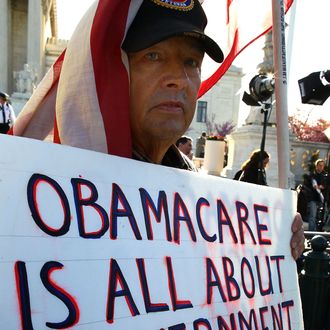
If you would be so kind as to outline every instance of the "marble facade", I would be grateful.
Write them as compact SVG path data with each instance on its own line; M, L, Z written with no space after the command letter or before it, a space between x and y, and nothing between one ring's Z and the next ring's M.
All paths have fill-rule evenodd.
M48 54L50 40L52 45L56 44L57 36L57 21L56 0L2 0L0 3L1 18L0 23L0 39L1 45L7 45L0 50L0 90L6 92L10 95L16 114L18 113L31 95L36 85L42 78L51 65L49 61L55 59L65 47L61 44L54 53L54 49Z

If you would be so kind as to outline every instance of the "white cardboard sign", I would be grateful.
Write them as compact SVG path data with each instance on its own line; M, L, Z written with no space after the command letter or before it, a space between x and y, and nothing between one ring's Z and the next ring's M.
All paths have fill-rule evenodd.
M0 136L0 143L0 233L0 329L59 329L72 328L93 330L112 329L170 330L193 329L303 329L302 317L295 263L290 254L291 225L294 215L295 196L292 192L158 166L84 150L16 137Z

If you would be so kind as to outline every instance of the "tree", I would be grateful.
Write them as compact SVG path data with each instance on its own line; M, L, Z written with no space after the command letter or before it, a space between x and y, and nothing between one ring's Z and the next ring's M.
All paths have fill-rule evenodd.
M327 137L323 132L330 126L330 122L320 118L310 123L309 124L308 119L305 120L298 114L295 115L288 118L289 127L299 140L303 141L320 142L328 143L329 141Z
M206 123L207 135L211 136L212 135L225 137L227 135L231 134L235 128L235 124L231 121L227 121L220 123L215 123L215 115L213 112L212 116L207 118Z

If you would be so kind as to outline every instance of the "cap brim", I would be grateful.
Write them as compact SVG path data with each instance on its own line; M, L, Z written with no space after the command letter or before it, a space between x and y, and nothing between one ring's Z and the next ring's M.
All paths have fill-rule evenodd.
M199 40L203 46L205 53L216 62L219 63L223 62L224 58L224 56L222 51L218 44L212 39L203 33L194 31L189 31L187 32L183 32L182 35L195 38Z

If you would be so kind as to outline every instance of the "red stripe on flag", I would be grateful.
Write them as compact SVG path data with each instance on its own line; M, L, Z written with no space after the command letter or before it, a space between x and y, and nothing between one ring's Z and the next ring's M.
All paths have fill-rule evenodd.
M236 31L236 32L233 44L231 50L221 65L209 78L202 82L198 95L198 98L202 96L218 82L228 69L232 63L236 55L237 50L238 38L238 31Z
M105 129L108 149L108 153L124 157L131 158L132 154L132 148L129 118L129 86L128 75L125 67L122 62L121 53L121 44L124 36L130 0L100 0L97 9L93 23L91 33L91 50L97 94Z
M54 125L53 140L54 143L61 144L58 128L56 117L55 115L54 121Z
M219 68L207 79L202 82L198 95L198 98L202 96L218 82L226 72L229 68L234 60L243 50L260 37L270 31L271 28L268 29L254 39L249 42L245 47L238 51L238 47L239 33L237 29L236 31L233 43L231 50Z
M268 32L269 32L272 27L272 20L268 21L265 27L260 26L259 31L253 35L249 36L250 39L242 40L239 33L239 29L247 29L250 27L244 22L249 22L250 26L254 24L253 15L259 15L258 17L267 17L270 12L264 12L252 11L253 14L247 12L242 14L244 15L242 16L251 15L250 21L246 20L240 21L242 15L238 15L238 21L232 21L230 15L230 6L233 4L234 0L226 0L227 18L227 28L229 32L229 29L236 32L230 46L228 54L225 58L223 62L220 66L209 78L202 82L199 92L198 97L202 96L217 83L226 72L229 68L236 57L247 47L257 39ZM293 2L293 0L285 0L284 3L285 13L289 9ZM251 0L251 9L257 6L257 2ZM269 10L271 10L271 4L270 2Z
M227 0L227 24L229 24L230 18L230 6L233 0Z
M61 71L62 65L64 60L66 49L64 49L60 56L59 56L55 62L52 67L53 73L53 81L52 88L55 83L56 83L59 78Z
M54 64L52 68L53 70L53 77L54 75L52 87L50 88L49 92L51 91L54 85L58 80L61 72L62 65L64 60L65 54L66 49L65 49ZM58 129L56 116L56 112L55 112L53 138L53 142L59 144L61 144L59 133Z

